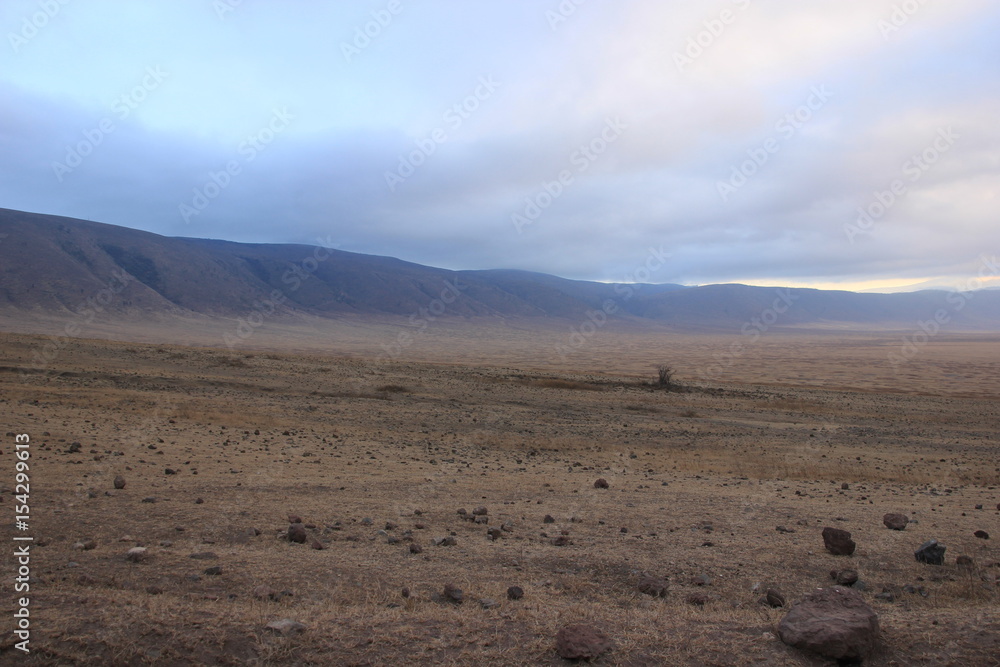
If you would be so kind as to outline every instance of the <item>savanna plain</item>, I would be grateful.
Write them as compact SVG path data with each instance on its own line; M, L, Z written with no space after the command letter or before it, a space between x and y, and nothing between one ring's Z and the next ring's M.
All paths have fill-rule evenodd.
M444 329L398 358L374 359L348 344L282 346L262 333L243 348L87 339L64 340L43 365L36 362L49 337L0 333L0 414L3 424L0 509L14 515L14 434L31 436L32 653L24 657L4 631L0 663L31 665L232 665L567 664L555 651L555 635L565 624L583 622L601 628L614 644L594 665L828 665L829 661L784 645L776 637L777 624L796 599L831 582L831 570L856 569L862 594L879 616L882 640L869 665L1000 665L1000 364L997 336L938 336L897 368L885 361L900 336L794 332L770 335L723 363L716 377L699 374L729 342L703 336L604 332L566 358L546 356L548 333L524 334L537 342L536 356L517 356L511 340L476 341ZM3 624L11 629L15 607L12 521L5 521ZM828 525L850 531L858 547L851 557L826 552L820 531ZM914 550L932 537L948 547L943 566L915 562ZM666 363L677 369L673 391L657 386L655 366ZM649 575L666 580L664 595L647 595L639 585ZM901 532L882 525L885 513L904 513L911 521ZM296 620L305 630L276 632L266 627L280 618ZM768 589L782 593L784 608L761 603Z

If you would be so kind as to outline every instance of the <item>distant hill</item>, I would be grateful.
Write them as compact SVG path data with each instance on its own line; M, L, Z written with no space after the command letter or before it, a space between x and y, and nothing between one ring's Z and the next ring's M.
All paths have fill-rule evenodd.
M849 292L722 285L687 287L679 285L621 285L569 280L546 274L511 270L452 271L419 265L397 259L294 244L249 244L190 238L172 238L118 226L62 217L0 209L0 310L18 313L76 312L96 303L113 314L168 313L236 317L273 304L282 313L304 313L325 318L348 315L411 316L429 308L435 316L471 318L555 318L580 322L600 311L613 318L686 330L738 331L759 322L768 327L912 328L943 310L950 330L1000 330L1000 291L990 290L961 294L930 290L898 294L862 294Z

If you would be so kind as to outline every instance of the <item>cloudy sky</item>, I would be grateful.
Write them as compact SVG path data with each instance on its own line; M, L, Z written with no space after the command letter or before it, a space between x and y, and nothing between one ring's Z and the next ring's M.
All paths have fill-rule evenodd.
M1000 5L988 0L718 0L699 2L656 0L337 1L221 0L3 0L0 7L0 206L108 222L165 234L256 242L316 242L448 268L520 268L584 279L626 282L654 254L670 254L651 282L785 284L859 289L960 281L976 275L982 256L1000 254Z

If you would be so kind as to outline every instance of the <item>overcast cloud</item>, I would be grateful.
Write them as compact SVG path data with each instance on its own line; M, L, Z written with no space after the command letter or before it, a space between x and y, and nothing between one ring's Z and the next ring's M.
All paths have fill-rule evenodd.
M97 220L166 234L257 242L313 242L331 237L344 250L385 255L446 268L521 268L576 278L621 281L644 263L652 248L672 256L652 282L736 282L861 287L959 279L975 273L981 254L1000 254L1000 6L987 0L816 0L721 0L709 2L563 0L314 2L203 0L120 2L93 0L5 0L0 7L0 206Z

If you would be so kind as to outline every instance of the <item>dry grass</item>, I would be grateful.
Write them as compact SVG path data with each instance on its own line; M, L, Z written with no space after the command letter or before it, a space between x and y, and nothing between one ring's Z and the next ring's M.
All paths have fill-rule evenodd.
M828 581L829 570L850 565L870 584L864 595L880 614L885 645L870 665L990 664L1000 631L997 540L976 540L971 531L995 525L1000 457L992 440L992 400L727 384L681 394L651 391L627 376L541 378L521 369L366 362L290 354L256 354L252 370L223 364L227 351L81 343L46 374L0 373L1 404L11 429L33 435L33 534L50 542L39 550L40 574L34 664L373 664L558 664L552 637L565 622L593 621L614 637L615 649L597 664L822 665L774 640L773 631L783 612L758 605L755 584L779 586L791 600ZM849 560L824 554L819 533L825 524L851 529L860 549ZM301 515L323 551L278 539L290 512ZM936 569L916 563L911 552L930 536L948 545L948 564ZM29 356L36 339L3 335L0 366L16 366ZM658 600L637 593L636 582L643 572L669 577L670 595ZM263 630L268 621L286 616L307 624L301 637L279 638ZM906 593L894 604L873 599L883 586L923 585L929 597ZM880 520L887 511L903 511L918 521L902 532L886 531ZM466 590L467 602L455 607L431 599L449 581ZM295 593L279 602L255 600L249 593L259 584ZM460 519L457 508L489 507L488 527ZM129 565L122 554L140 541L151 550L149 562ZM516 583L527 591L523 601L506 600L506 588ZM513 527L494 543L484 533L509 521ZM713 597L703 608L684 601L694 591ZM457 545L437 548L430 540L453 533ZM976 558L974 569L953 564L959 553ZM71 548L82 538L98 542L91 552ZM192 560L190 553L215 551L217 561ZM572 544L556 547L550 540L565 530ZM116 473L129 480L123 491L111 488ZM85 443L81 454L65 453L74 439ZM202 574L210 564L224 567L221 577ZM500 606L483 610L479 598L494 598ZM422 554L409 554L409 538L423 546ZM691 583L701 573L712 579L704 588ZM601 476L611 488L593 488Z

